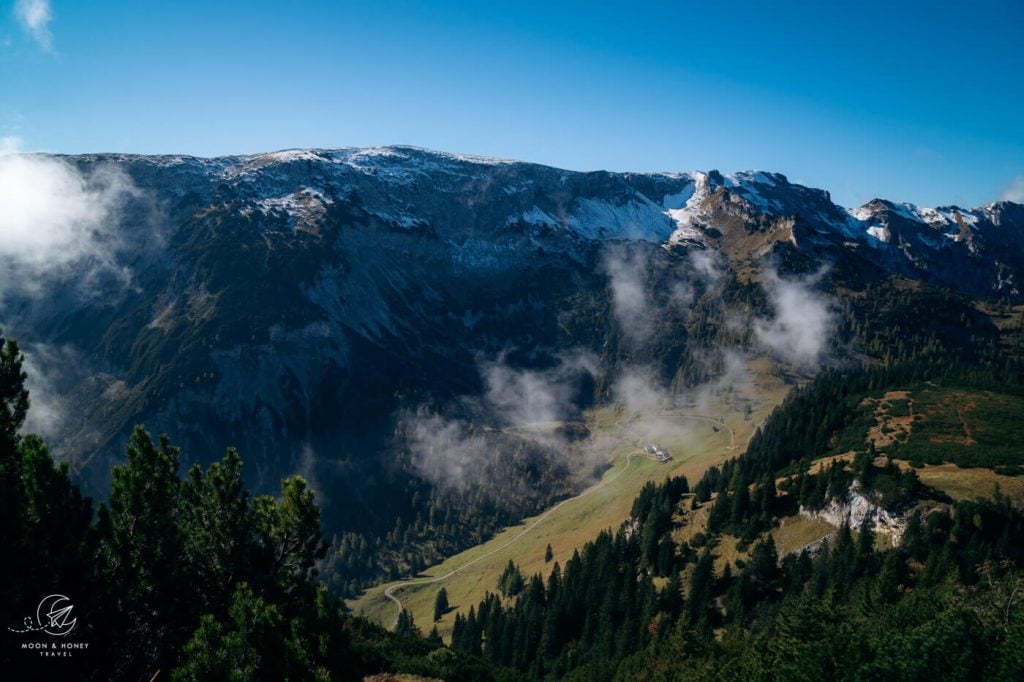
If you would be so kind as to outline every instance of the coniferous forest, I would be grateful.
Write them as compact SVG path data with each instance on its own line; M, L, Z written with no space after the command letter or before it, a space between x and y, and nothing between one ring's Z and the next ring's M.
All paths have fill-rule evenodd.
M992 365L956 363L938 371L920 363L824 374L805 388L795 390L752 441L747 453L707 472L690 492L684 478L646 488L635 502L630 520L615 532L608 531L545 576L533 576L515 601L493 593L455 623L452 648L519 670L532 679L885 680L1012 680L1024 677L1024 514L997 490L993 497L957 502L922 483L915 472L863 446L853 459L835 461L814 471L800 453L842 452L859 417L860 396L880 388L928 378L955 386L984 386L1019 392L1019 373ZM816 546L780 557L769 531L801 510L812 512L847 498L852 490L881 509L904 515L906 522L897 545L878 541L869 516L856 528L846 523ZM707 512L706 528L688 541L674 542L671 530L679 506ZM714 551L727 535L750 555L716 569Z

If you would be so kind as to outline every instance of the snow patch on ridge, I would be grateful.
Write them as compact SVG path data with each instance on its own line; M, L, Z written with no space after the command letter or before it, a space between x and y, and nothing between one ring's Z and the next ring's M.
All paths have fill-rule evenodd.
M771 190L779 185L779 180L768 173L761 171L740 171L725 176L725 186L756 207L766 212L785 210L783 204L775 197L768 198L762 193L762 189Z
M535 205L532 209L522 214L519 219L523 222L534 225L557 227L561 225L560 221ZM511 223L516 222L515 217L508 219L507 223Z
M669 195L669 194L664 195L662 202L662 207L669 210L678 210L686 205L688 201L692 198L696 191L696 182L685 187L685 188L678 193Z
M380 210L367 210L367 212L375 216L384 222L399 226L406 229L410 229L425 224L426 221L407 214L395 214Z
M890 222L893 215L922 228L911 233L901 230L901 243L904 239L919 242L930 249L937 250L952 244L965 241L964 229L970 230L987 217L984 209L965 210L955 206L933 208L916 206L909 203L894 204L889 202L875 201L858 208L846 209L850 219L849 228L853 233L870 237L869 243L891 243L892 237ZM975 247L968 239L968 247L974 253Z
M334 201L318 190L307 187L292 193L277 197L266 198L257 202L257 207L265 214L282 210L292 215L302 214L316 208L322 209L324 205L331 205Z
M695 224L701 213L701 204L711 193L708 176L702 173L694 173L689 176L693 182L692 189L680 208L669 208L665 213L676 223L676 228L670 236L667 243L668 246L674 246L682 242L693 241L704 242L703 234ZM670 197L665 196L665 203ZM682 198L682 194L676 197Z
M264 198L256 203L256 208L265 216L281 212L286 214L292 227L314 233L318 232L318 226L327 213L326 207L335 202L317 189L306 187L289 194L276 197Z
M868 235L883 243L889 243L890 237L890 233L887 227L874 225L876 226L869 226L866 231Z
M506 220L507 225L521 222L533 225L570 229L580 237L591 240L618 239L645 241L660 243L669 238L674 228L668 212L645 196L636 192L631 198L623 203L613 203L602 199L588 198L577 199L563 217L561 209L557 217L548 211L536 206L520 214L509 216Z
M567 219L567 224L582 237L590 239L603 239L616 238L655 242L662 242L670 236L673 230L672 223L660 206L641 194L635 194L633 198L620 206L601 200L588 198L578 200L571 215Z
M845 210L856 220L865 222L870 220L873 216L872 210L866 206L862 206L857 208L849 208Z
M493 158L446 152L439 152L412 147L393 147L388 146L361 149L353 148L333 150L331 156L334 163L343 164L360 171L372 173L402 183L409 183L416 175L425 175L430 172L441 172L455 176L467 176L465 164L480 166L508 165L518 163L514 160Z

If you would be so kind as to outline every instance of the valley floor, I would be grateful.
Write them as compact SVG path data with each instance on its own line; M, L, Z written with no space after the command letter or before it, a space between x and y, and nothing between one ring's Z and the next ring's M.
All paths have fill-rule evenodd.
M432 620L435 597L442 586L446 589L451 609L435 624L443 637L448 638L457 612L467 613L470 606L478 604L487 592L496 592L499 577L511 558L528 578L535 573L547 574L556 560L564 565L574 552L607 528L616 529L628 516L635 498L646 483L684 474L691 481L697 481L706 469L742 452L755 429L785 397L789 385L755 365L751 383L743 389L704 397L700 404L664 411L652 421L612 408L602 408L589 414L588 425L596 437L615 438L611 466L597 484L514 527L506 528L487 542L467 550L425 570L416 578L375 586L347 605L355 612L390 628L396 621L400 604L410 612L417 626L426 633L434 624ZM643 453L644 437L656 432L657 442L671 454L672 460L664 465ZM552 562L545 562L544 556L549 543L553 552Z

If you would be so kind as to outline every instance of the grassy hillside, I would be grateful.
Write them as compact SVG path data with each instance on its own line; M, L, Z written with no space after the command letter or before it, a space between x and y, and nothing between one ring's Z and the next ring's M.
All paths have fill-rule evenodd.
M1013 476L1024 473L1024 450L1019 439L1019 429L1024 409L1024 397L1011 393L927 384L905 390L893 390L866 399L861 403L862 417L847 428L843 440L849 442L856 441L856 433L866 428L865 438L877 451L911 464L918 469L921 479L957 499L990 496L997 485L1016 502L1021 502L1024 482Z
M917 469L918 476L923 483L939 490L956 500L971 500L981 497L993 497L997 487L1001 493L1009 498L1012 503L1024 509L1024 477L1018 476L1013 477L999 474L992 470L978 467L964 468L951 464L927 465Z
M710 467L741 452L754 430L783 399L789 387L779 378L769 374L764 363L752 365L752 383L738 393L726 390L693 405L659 415L653 424L614 408L597 409L588 415L588 424L597 439L614 439L612 464L600 482L580 496L564 501L556 508L500 532L489 541L457 555L422 572L416 579L425 581L441 578L456 570L452 576L432 582L405 586L395 592L423 631L431 629L434 600L439 589L445 586L452 609L436 624L443 637L450 633L456 614L479 602L488 591L495 592L499 576L511 558L526 575L548 572L555 561L564 563L573 553L604 530L617 527L628 517L633 501L646 482L682 475L695 481ZM388 627L395 622L398 607L384 596L385 590L397 583L389 583L371 589L347 605L354 611ZM674 457L665 465L644 456L638 445L649 432L657 433L658 443ZM549 543L553 552L552 562L545 562L544 556Z
M987 391L928 388L912 391L908 397L907 410L913 409L914 419L908 439L898 450L899 457L935 464L949 462L978 466L1024 464L1024 450L1019 441L1019 430L1024 409L1024 397Z

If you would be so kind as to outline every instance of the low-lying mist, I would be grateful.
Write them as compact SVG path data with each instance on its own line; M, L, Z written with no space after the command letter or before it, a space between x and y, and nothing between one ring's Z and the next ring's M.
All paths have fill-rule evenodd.
M709 426L695 417L721 418L724 410L739 410L757 398L749 368L751 359L766 356L804 374L813 374L824 358L835 320L830 299L817 289L825 272L802 278L784 278L772 261L764 265L760 285L769 310L761 315L730 309L720 291L731 277L719 253L695 248L680 258L648 243L631 243L609 245L600 264L606 276L610 327L619 330L622 352L613 363L591 350L564 351L545 369L523 368L508 362L508 354L478 361L478 369L484 389L479 396L465 396L441 410L422 405L402 411L398 418L397 441L408 453L415 472L438 487L455 491L487 489L495 495L522 485L494 462L509 451L532 446L536 455L554 459L550 464L567 472L580 486L592 483L609 463L614 449L626 441L640 447L645 441L663 442L678 451L696 445L698 431ZM730 331L726 338L747 340L724 345L701 344L699 339L686 339L690 360L707 365L710 378L695 385L667 381L657 362L642 359L656 355L658 339L681 336L697 301L720 308ZM582 409L595 396L586 390L605 385L608 402L619 408L613 428L587 429ZM506 436L503 446L493 437L497 432Z

